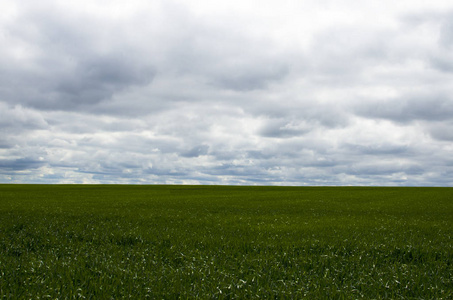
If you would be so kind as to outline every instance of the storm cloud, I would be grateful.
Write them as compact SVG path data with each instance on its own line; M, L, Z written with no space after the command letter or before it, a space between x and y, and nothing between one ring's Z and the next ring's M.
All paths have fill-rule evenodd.
M451 79L453 68L453 4L439 0L426 3L376 1L360 3L353 1L263 1L258 5L252 1L217 3L202 0L190 1L66 1L43 0L39 2L6 0L1 4L0 31L0 180L5 183L255 184L284 185L414 185L453 186L452 134L453 116L453 85Z

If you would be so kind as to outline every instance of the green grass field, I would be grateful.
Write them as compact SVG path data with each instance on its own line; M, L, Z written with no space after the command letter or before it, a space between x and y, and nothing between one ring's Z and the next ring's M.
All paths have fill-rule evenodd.
M46 185L0 185L0 294L2 298L18 299L71 298L101 299L118 298L187 298L216 299L243 298L374 299L453 299L453 188L279 187L190 186Z

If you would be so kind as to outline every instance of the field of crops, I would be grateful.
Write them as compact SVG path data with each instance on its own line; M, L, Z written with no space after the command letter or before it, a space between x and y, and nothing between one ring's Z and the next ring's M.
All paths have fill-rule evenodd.
M291 298L328 299L384 298L453 299L453 188L273 187L193 186L45 185L0 185L0 297L5 298L60 298L131 298L135 299L152 298Z

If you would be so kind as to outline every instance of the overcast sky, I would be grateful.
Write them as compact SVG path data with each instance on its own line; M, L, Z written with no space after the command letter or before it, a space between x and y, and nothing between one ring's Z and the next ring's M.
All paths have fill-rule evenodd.
M143 0L113 1L1 0L0 6L0 180L4 183L84 183L306 185L356 185L453 186L453 4L451 0L410 1L302 0L221 1L203 0Z

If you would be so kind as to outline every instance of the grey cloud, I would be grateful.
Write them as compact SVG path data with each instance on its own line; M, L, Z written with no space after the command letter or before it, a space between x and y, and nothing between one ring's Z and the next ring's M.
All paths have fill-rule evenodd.
M0 138L0 149L8 149L13 147L13 144L10 143L6 141L2 141Z
M317 36L312 43L310 51L311 56L307 57L307 66L311 75L309 79L316 83L345 86L346 85L353 85L362 80L369 70L376 66L399 62L403 59L398 52L392 51L389 48L392 43L393 36L387 32L374 29L351 27L340 27L338 28L332 28Z
M68 112L58 112L56 113L51 113L46 115L46 121L50 127L66 133L79 134L86 134L98 132L127 132L131 133L147 129L147 123L141 120L136 120L99 117L93 119L93 115L87 114L82 114L78 113L76 114Z
M275 155L274 154L260 150L250 150L245 153L247 153L247 157L254 159L262 159L266 160L271 158Z
M181 154L181 156L189 158L195 157L199 157L199 156L208 154L209 146L207 145L201 145L194 147L188 151Z
M57 84L52 90L57 95L52 95L55 102L35 103L31 103L37 107L51 108L82 105L85 104L95 104L101 101L110 99L114 93L130 86L148 84L154 76L154 72L150 67L142 66L140 61L131 59L124 55L91 57L85 61L80 61L73 71L65 76L56 80Z
M163 176L161 175L170 176L175 176L180 177L184 176L189 175L189 173L175 170L169 170L165 168L166 169L158 169L152 168L147 171L148 174Z
M234 67L225 70L217 75L213 82L218 87L239 91L246 91L266 88L269 83L282 80L289 73L289 69L286 65L276 66L271 66L274 62L265 60L260 63L255 63L257 65L247 66L245 62L238 69Z
M172 21L172 26L167 33L168 37L164 39L166 43L159 49L163 53L158 63L160 71L179 76L189 76L207 84L212 87L241 92L266 89L270 84L281 81L290 74L293 56L290 49L282 49L267 39L252 36L245 30L231 30L236 26L235 21L230 19L214 22L208 19L197 17L180 7L169 6L165 7L162 13L165 17Z
M241 165L228 163L226 163L216 166L204 171L205 174L220 176L250 176L256 178L261 176L263 172L258 168L245 165Z
M453 55L451 54L451 50L443 50L445 51L440 51L435 55L431 56L430 61L431 67L432 67L437 70L440 71L448 73L452 73L453 71Z
M397 173L403 173L409 175L418 175L423 173L424 171L420 165L412 163L400 163L397 161L390 162L384 162L366 163L352 164L351 166L343 167L344 166L335 168L335 172L361 176L366 175L389 175Z
M263 41L249 41L240 35L233 35L225 28L212 28L208 31L194 28L193 36L202 35L201 39L186 39L184 45L180 45L181 49L190 49L190 51L169 49L167 55L165 67L170 70L175 69L182 75L198 76L204 81L213 87L242 92L266 89L270 84L281 81L289 75L291 62L289 55L276 55L272 52L273 46Z
M48 128L48 124L44 117L37 111L30 109L22 107L24 106L18 105L12 106L7 104L0 101L0 129L7 130L11 133L12 130L15 134L20 131L33 129L34 130L39 129L43 129Z
M340 164L341 163L337 161L332 159L321 159L317 160L309 161L304 165L308 167L327 168L331 168L336 166Z
M431 66L435 69L440 70L440 71L449 73L453 72L453 56L449 53L446 54L442 53L442 54L431 57L431 62L430 60Z
M80 140L77 144L77 146L88 147L98 147L102 149L114 149L118 152L127 152L144 154L155 153L167 154L176 153L179 151L181 142L180 140L166 137L145 137L138 133L124 133L113 138L105 135L105 140L101 139L97 139L97 136L89 137ZM104 134L99 134L99 137L104 137Z
M255 105L251 108L245 107L249 113L258 117L266 119L264 124L262 130L266 131L267 127L270 130L278 126L281 130L298 131L299 135L306 133L320 126L328 128L346 127L349 123L349 113L344 106L340 106L335 103L321 103L315 100L310 97L298 95L294 95L293 99L281 99L277 102L268 102L265 100L261 101L259 105Z
M385 156L389 156L393 155L398 156L403 155L407 156L410 151L409 145L388 145L384 144L372 145L348 144L344 144L345 148L351 150L351 151L360 155L366 155Z
M304 124L298 124L295 122L289 122L284 119L271 119L265 123L263 127L259 130L259 134L264 137L283 138L287 138L299 136L303 135L312 129Z
M452 53L453 39L453 11L436 12L420 14L410 15L403 20L412 26L430 26L437 31L433 36L438 36L437 44L436 47L432 47L423 55L426 55L427 59L426 63L434 69L439 71L449 73L453 72L453 57Z
M73 156L72 158L78 161L75 163L71 161L53 162L49 163L53 166L59 165L61 166L75 168L75 172L86 174L108 176L122 178L141 177L151 165L149 156L142 155L137 153L122 151L118 149L114 151L102 150L98 150L91 154L91 160L80 160L80 158L86 157L86 154L81 153Z
M56 110L70 110L95 104L110 98L117 92L131 86L149 84L155 74L155 69L137 50L127 45L107 41L103 48L95 42L107 33L113 38L115 32L107 32L116 28L105 28L104 24L98 22L94 19L88 19L83 16L79 19L67 11L56 14L52 11L35 13L31 11L19 17L20 25L15 22L9 30L9 36L13 43L22 44L29 48L30 55L26 60L13 60L14 70L12 63L8 62L11 67L2 69L0 76L7 79L2 86L0 96L9 103L20 103L41 109ZM78 22L84 22L83 26Z
M435 123L429 126L428 130L431 136L435 139L443 141L453 141L453 122L449 122L447 123Z
M80 13L68 11L57 5L47 10L45 2L43 9L33 5L31 9L22 11L15 23L9 24L9 30L15 43L24 44L32 51L27 59L16 60L0 71L0 76L5 79L0 95L8 103L18 103L44 110L75 110L96 113L141 115L174 107L164 104L170 100L197 102L203 98L203 91L220 88L240 92L266 89L272 82L279 82L288 76L292 62L285 49L280 50L268 40L256 38L251 39L246 33L231 31L230 24L213 24L204 19L198 19L188 11L174 4L165 4L148 16L138 15L136 20L107 22L101 19ZM162 91L155 89L136 94L132 91L150 84L157 76L166 81L173 88ZM196 94L187 95L187 88L193 88L194 80L201 83ZM190 86L183 86L185 78L191 78Z
M211 156L220 161L225 161L232 160L236 159L242 155L240 152L236 151L233 149L228 150L220 149L211 149L209 153Z
M453 16L453 11L451 11L444 14L444 15L437 19L437 20L441 20L443 21L441 26L439 40L442 46L452 49L449 47L453 46L453 20L452 22Z
M20 171L39 168L45 165L47 163L44 161L37 160L30 158L20 158L18 159L0 159L0 172L5 171Z
M267 170L271 170L276 168L303 167L308 167L327 168L343 164L345 159L337 157L316 149L318 148L322 148L319 141L314 141L307 137L303 137L298 139L282 139L270 141L267 145L259 150L247 150L245 157L253 161L254 165Z
M451 120L453 117L453 101L449 96L432 94L424 96L416 95L407 95L403 97L389 100L368 101L358 105L355 107L355 111L358 115L366 117L375 118L388 119L397 122L405 123L417 120L435 121L446 120Z
M148 84L152 79L154 75L152 68L145 66L141 66L141 61L128 61L128 58L122 57L108 57L102 56L96 58L92 57L88 59L82 58L77 58L77 64L72 68L67 68L65 74L54 74L50 73L46 75L45 84L37 94L24 95L26 104L37 108L51 110L57 109L62 110L82 109L110 99L115 93L131 86Z

